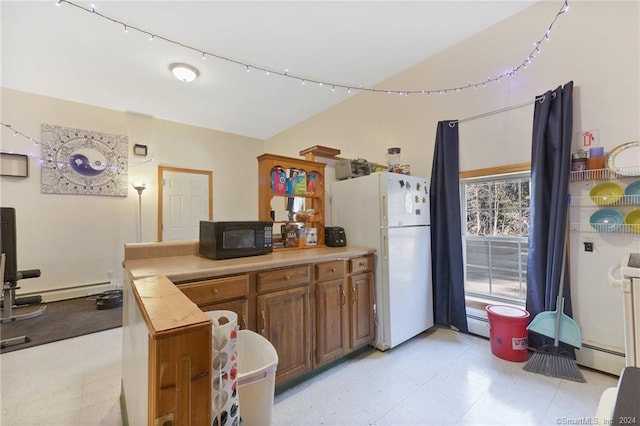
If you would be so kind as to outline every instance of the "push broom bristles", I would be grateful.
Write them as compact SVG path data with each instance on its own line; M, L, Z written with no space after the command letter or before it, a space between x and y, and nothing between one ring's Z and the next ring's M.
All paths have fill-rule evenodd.
M535 352L532 355L523 369L527 371L552 377L560 378L580 382L586 382L574 359L567 354L562 352L555 346L547 345L541 347Z

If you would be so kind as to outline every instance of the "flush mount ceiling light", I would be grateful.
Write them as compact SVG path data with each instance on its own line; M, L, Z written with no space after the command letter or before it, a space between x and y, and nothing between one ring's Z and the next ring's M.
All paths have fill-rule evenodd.
M180 80L186 82L190 82L196 79L199 75L199 71L194 67L190 65L183 63L173 63L169 65L169 68L175 77Z

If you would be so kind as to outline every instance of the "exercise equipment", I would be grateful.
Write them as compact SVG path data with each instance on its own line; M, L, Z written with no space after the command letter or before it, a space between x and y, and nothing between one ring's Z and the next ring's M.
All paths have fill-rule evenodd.
M34 310L23 313L14 313L13 309L19 305L24 305L25 301L41 303L41 296L32 296L16 299L16 290L20 288L17 284L19 280L39 277L41 273L39 269L34 269L18 271L17 268L16 225L14 208L2 207L0 211L1 226L0 233L0 274L3 278L3 296L0 320L2 324L36 317L41 315L46 311L46 306L41 306ZM20 336L17 337L0 340L0 348L25 343L29 341L28 336Z

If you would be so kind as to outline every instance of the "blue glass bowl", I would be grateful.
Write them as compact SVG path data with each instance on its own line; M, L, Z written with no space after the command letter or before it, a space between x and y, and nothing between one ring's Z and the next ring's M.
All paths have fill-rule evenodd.
M592 228L599 232L616 232L624 224L624 217L619 211L612 209L600 209L593 213L590 218L590 224Z
M625 199L625 204L629 204L636 205L640 204L640 180L638 180L633 182L626 186L624 191Z

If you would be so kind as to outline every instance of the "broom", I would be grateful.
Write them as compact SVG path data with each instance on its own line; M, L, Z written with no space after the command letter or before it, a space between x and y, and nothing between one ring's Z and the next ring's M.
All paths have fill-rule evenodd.
M543 345L534 352L523 369L527 371L548 376L571 380L578 382L586 382L575 361L571 355L559 347L560 326L563 312L564 312L564 299L563 294L568 232L569 214L567 214L567 233L565 236L559 290L556 302L556 319L554 339L553 345Z

